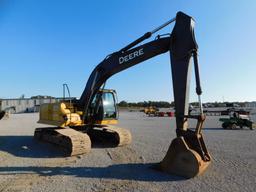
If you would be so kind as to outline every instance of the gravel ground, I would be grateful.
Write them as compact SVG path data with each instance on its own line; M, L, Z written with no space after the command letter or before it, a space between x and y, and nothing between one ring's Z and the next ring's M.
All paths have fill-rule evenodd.
M41 125L37 124L38 114L23 114L11 115L9 119L0 121L0 191L41 191L45 192L52 191L147 191L224 191L255 191L256 187L256 138L255 140L256 130L252 131L248 129L240 130L222 130L218 121L218 117L208 117L205 126L204 137L209 150L213 158L212 164L204 174L198 177L191 179L185 179L175 176L165 174L152 169L152 165L162 160L168 148L171 141L175 136L175 120L167 117L147 117L141 113L133 112L121 112L120 117L119 126L131 130L133 137L133 142L130 146L115 148L94 147L90 154L76 157L62 157L63 154L55 147L51 145L33 140L33 132L36 127L44 127ZM196 122L191 122L192 126Z

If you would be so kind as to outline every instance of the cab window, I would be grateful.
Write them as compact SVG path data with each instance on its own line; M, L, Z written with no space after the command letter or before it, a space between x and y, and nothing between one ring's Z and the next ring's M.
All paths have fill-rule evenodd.
M113 93L107 92L106 92L102 94L103 112L104 110L104 118L115 118L117 117L116 113L116 109L114 96Z

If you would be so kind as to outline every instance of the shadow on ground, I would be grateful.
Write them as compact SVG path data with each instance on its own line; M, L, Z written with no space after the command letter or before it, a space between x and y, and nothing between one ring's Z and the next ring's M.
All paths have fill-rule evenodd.
M151 167L157 164L146 164L138 163L136 164L121 164L113 165L106 167L31 167L33 166L27 167L0 167L0 175L35 174L42 176L72 176L86 178L96 178L113 179L126 180L149 181L156 181L160 182L169 181L178 181L185 180L184 178L163 173L156 170Z
M205 131L203 130L209 131L214 130L219 131L223 131L225 129L221 128L213 128L203 127L202 130Z
M215 130L218 131L246 131L251 130L249 128L245 128L239 129L241 128L230 129L216 128L202 128L203 132L204 130L207 131Z
M61 157L65 157L66 155L65 151L53 144L36 140L33 136L0 136L0 151L4 151L9 153L15 156L21 157L36 158L50 158ZM92 143L92 148L112 148L116 147L116 145L110 142L106 142L105 140L99 141L101 140L94 140L96 141Z
M240 128L232 129L224 129L221 127L218 128L214 127L208 128L210 127L204 127L203 126L202 131L206 130L204 131L224 131L228 130L229 132L229 130L233 131L237 130L235 131L246 131L251 130L249 128L245 128L241 129ZM191 130L195 130L195 128L191 128Z
M60 176L62 175L79 177L86 178L99 178L112 179L127 180L150 181L157 181L161 182L168 181L177 181L185 179L177 176L172 176L165 173L159 171L155 168L157 164L149 163L144 164L142 163L135 163L131 164L117 164L105 167L71 167L67 166L63 167L40 167L35 166L23 167L0 167L0 175L16 175L37 174L41 176ZM32 137L34 136L0 136L0 150L5 151L9 153L19 157L40 158L46 158L63 157L64 153L59 150L59 148L47 143L43 143L39 142ZM107 147L99 144L94 147Z
M202 131L206 130L204 131L222 131L225 129L221 128L211 127L213 128L205 127L204 127L203 126ZM189 129L194 130L195 130L195 127Z
M63 157L63 152L56 147L50 144L46 143L39 142L35 140L33 136L0 136L0 149L1 151L5 151L16 156L20 157L39 158Z

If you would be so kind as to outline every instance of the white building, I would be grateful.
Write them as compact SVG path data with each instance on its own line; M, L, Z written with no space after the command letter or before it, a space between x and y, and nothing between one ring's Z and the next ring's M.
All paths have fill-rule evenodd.
M64 99L62 98L56 98L44 96L35 96L37 97L26 98L8 99L0 99L0 111L6 111L10 113L17 113L34 112L38 112L41 104L46 103L54 103Z
M256 101L252 101L254 102L249 102L245 103L245 107L250 108L256 108Z

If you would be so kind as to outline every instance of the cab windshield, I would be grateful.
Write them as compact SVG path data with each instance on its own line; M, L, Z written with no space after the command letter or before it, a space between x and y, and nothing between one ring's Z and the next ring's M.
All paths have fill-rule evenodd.
M113 93L107 92L106 92L102 94L102 101L103 105L104 117L102 118L115 118L117 117L116 112L115 99Z
M93 112L94 119L100 120L105 119L116 119L117 117L116 107L115 102L115 97L113 93L111 92L103 92L96 94L90 107ZM99 107L96 106L97 104L97 100L98 100Z

